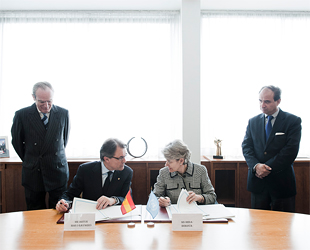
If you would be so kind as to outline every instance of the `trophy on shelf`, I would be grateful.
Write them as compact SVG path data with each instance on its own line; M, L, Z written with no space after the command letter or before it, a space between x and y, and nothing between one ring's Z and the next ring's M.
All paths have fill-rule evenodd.
M215 138L214 143L215 144L217 148L216 151L216 155L213 156L214 159L223 159L222 153L221 150L221 146L222 140Z

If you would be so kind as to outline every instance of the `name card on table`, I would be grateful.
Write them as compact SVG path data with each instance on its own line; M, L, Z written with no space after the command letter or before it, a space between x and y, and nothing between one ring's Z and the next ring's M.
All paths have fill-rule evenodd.
M203 229L203 215L198 213L192 214L178 213L174 213L176 214L172 214L172 230L175 231L202 231Z
M72 231L91 230L95 230L95 213L82 213L84 214L65 213L64 216L64 231Z

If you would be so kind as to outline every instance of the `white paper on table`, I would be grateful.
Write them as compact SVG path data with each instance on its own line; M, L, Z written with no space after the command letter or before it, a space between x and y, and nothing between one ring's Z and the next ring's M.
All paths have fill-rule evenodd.
M97 210L96 208L97 202L95 201L79 198L74 198L72 206L71 213L95 213L95 221L99 221L103 220L114 219L123 217L134 216L141 216L142 210L141 205L136 205L136 208L130 212L129 212L124 215L122 214L121 209L121 205L119 205L111 206L101 210Z
M194 202L190 204L186 201L187 196L189 195L187 191L183 188L179 196L177 204L166 207L167 212L170 220L171 218L172 220L172 214L179 213L202 213L203 215L203 220L208 221L215 221L221 219L227 219L232 218L235 216L222 204L217 204L199 205L198 206L196 202Z
M208 215L204 210L200 209L200 205L199 207L196 202L192 202L190 205L186 200L187 196L189 195L187 191L188 190L182 189L179 196L178 201L176 205L171 205L167 207L166 208L169 218L170 219L172 219L172 214L177 213L198 213L203 215L204 216Z
M189 195L186 189L182 189L178 198L177 207L177 209L179 213L201 213L204 215L206 215L203 210L200 209L195 201L191 203L187 202L186 199Z
M203 216L203 219L206 220L220 219L224 218L227 219L235 217L235 215L228 210L223 204L211 204L207 205L202 205L200 206L202 210L204 210L208 215Z
M113 219L126 217L135 216L141 216L142 214L142 205L135 205L136 207L135 209L123 215L121 211L121 205L117 205L109 207L108 207L102 210L100 210L100 212L103 216L103 219L100 220Z

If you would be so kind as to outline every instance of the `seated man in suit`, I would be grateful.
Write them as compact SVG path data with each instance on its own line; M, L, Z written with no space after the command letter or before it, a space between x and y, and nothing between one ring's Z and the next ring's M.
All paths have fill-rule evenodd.
M116 139L108 139L103 144L100 151L100 161L91 162L80 165L74 178L68 190L64 192L61 198L56 205L56 210L59 212L66 212L69 207L68 201L72 201L74 197L80 197L81 193L82 193L83 198L97 201L97 205L96 207L98 210L103 209L109 206L121 204L130 188L133 174L133 170L129 167L125 165L126 161L125 159L126 153L126 145Z

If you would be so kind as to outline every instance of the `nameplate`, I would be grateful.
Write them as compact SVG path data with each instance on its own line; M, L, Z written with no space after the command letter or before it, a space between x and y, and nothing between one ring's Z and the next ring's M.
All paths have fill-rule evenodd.
M172 214L172 230L175 231L202 231L203 229L203 216L204 215L195 213L196 214L190 214L179 213L175 214Z
M64 216L64 231L72 231L91 230L95 230L95 213L89 213L81 214L75 213L77 214L71 213L65 213Z

